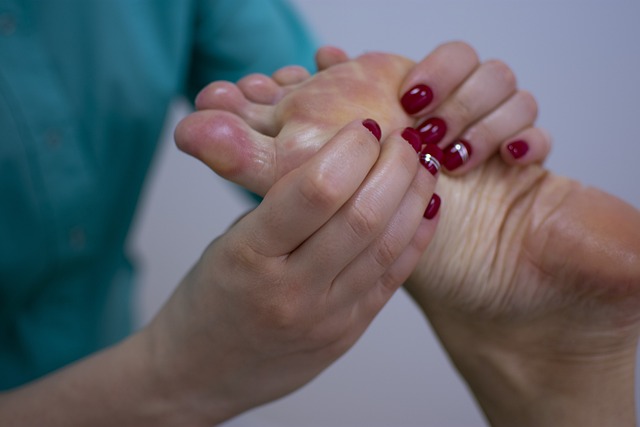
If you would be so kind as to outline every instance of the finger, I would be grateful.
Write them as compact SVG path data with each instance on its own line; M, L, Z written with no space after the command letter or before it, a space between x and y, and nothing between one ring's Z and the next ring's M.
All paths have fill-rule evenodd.
M241 221L236 228L244 236L248 237L247 244L256 253L269 257L275 257L288 254L298 247L326 223L352 196L360 186L375 163L380 151L380 145L374 135L360 122L352 122L343 128L309 160L283 177L269 190L261 204Z
M293 65L291 66L287 66L280 69L273 73L272 77L275 82L283 86L288 85L292 85L300 83L306 80L310 77L310 74L304 67L300 66Z
M516 92L516 82L514 74L508 66L500 61L492 60L484 63L431 114L429 118L421 123L416 127L420 133L424 144L441 144L445 146L450 143L470 125L486 115Z
M475 51L468 44L456 41L443 44L437 48L414 67L404 80L400 88L401 103L407 114L423 116L433 110L451 94L479 65L479 60Z
M358 190L339 212L292 255L291 260L299 265L301 277L309 276L317 277L320 282L330 282L346 267L363 253L386 229L390 220L395 216L408 191L412 194L409 199L414 205L420 203L420 197L424 197L413 182L420 167L416 153L406 140L400 136L400 132L396 131L384 141L379 158L371 172ZM379 262L387 264L386 256L393 258L400 254L396 248L386 253L380 247ZM429 193L431 186L424 183L427 178L423 176L421 182L426 188L422 191ZM313 264L309 265L308 259L313 259ZM403 211L410 208L402 205ZM423 170L423 175L430 175ZM412 224L406 226L411 229Z
M445 152L444 165L448 171L454 174L462 174L482 163L495 154L500 148L500 144L517 133L532 126L537 116L538 109L535 99L528 91L518 91L506 101L468 128L459 139L443 150ZM455 144L464 141L471 153L466 162L462 162L462 157L458 156L454 149Z
M387 270L372 288L364 296L359 298L363 315L372 318L377 314L393 295L402 284L407 280L418 264L424 252L432 240L435 233L439 218L438 214L430 220L422 219L410 243L396 260Z
M552 139L549 133L543 129L531 127L513 136L505 141L500 148L500 152L503 159L507 164L514 165L524 165L544 162L550 152L552 145Z
M439 208L440 198L432 194L437 180L425 170L420 170L415 180L383 232L351 263L345 268L335 280L334 291L347 304L356 300L376 286L384 286L390 293L403 283L397 280L399 276L395 274L387 275L389 269L399 261L401 256L413 240L422 222L433 220ZM437 210L428 209L431 200L437 201ZM405 273L403 269L394 273ZM398 264L398 269L401 265L406 267L406 264ZM431 230L436 231L432 226ZM406 274L410 274L410 269Z
M315 56L316 66L317 64L318 71L321 71L335 65L348 61L349 59L348 55L341 49L333 46L325 46L318 49Z

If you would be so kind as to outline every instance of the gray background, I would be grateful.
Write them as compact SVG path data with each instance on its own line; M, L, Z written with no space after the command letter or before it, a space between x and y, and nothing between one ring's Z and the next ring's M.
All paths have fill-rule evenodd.
M520 86L533 92L541 108L539 124L550 131L556 143L547 164L552 170L604 189L640 207L639 173L640 141L637 128L640 121L640 2L636 0L500 0L450 0L430 1L392 0L293 0L323 42L344 47L352 56L372 49L403 54L417 61L443 41L460 38L473 44L483 59L501 58L515 70ZM483 418L419 312L403 292L397 294L354 348L302 391L230 421L228 426L371 426L484 426ZM147 322L211 239L219 234L250 205L245 197L194 160L178 152L171 140L172 127L186 109L179 104L174 111L149 181L130 244L140 263L142 284L139 296L140 322Z

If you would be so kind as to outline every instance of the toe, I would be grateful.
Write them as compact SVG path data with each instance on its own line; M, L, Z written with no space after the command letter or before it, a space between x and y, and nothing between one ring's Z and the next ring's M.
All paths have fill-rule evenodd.
M273 75L273 80L279 84L285 86L297 84L302 82L306 80L310 77L310 73L303 67L294 65L290 66L284 67L276 71Z
M221 176L244 187L262 196L273 183L275 150L273 139L256 131L246 122L241 118L226 111L212 110L203 110L189 115L178 124L175 131L175 140L179 149L203 162L215 172Z
M315 58L317 67L319 71L321 71L335 65L348 61L349 59L348 55L342 50L336 47L330 46L325 46L318 49Z
M195 105L198 110L220 110L229 112L241 118L251 127L258 132L269 135L275 135L280 130L275 119L275 107L271 105L267 105L256 103L248 99L239 87L232 83L224 81L218 81L210 84L201 91L196 98Z
M252 102L260 104L271 105L275 104L282 96L282 89L278 83L271 78L263 74L252 74L243 78L237 82L237 86L244 95L246 99Z

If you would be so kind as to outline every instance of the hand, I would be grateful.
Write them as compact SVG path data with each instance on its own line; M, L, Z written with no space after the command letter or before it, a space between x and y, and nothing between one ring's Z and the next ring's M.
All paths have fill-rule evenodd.
M519 141L529 147L528 153L517 160L510 154L506 158L509 163L527 164L541 161L549 151L550 141L546 133L532 126L537 113L536 101L526 92L516 90L514 75L506 65L493 61L480 65L476 54L469 46L459 42L443 44L417 65L405 58L394 55L374 53L364 55L350 61L344 52L335 48L323 48L318 51L317 60L321 72L312 77L300 67L285 67L271 77L255 74L242 79L235 85L228 82L215 82L206 87L196 98L197 112L186 118L176 129L176 143L180 149L202 161L218 174L263 196L275 181L310 157L345 124L359 117L378 117L383 137L393 130L419 123L435 108L439 115L449 123L449 130L442 135L439 145L442 149L464 130L472 155L468 163L454 172L463 173L480 164L501 147L505 154L510 143ZM406 86L421 81L427 82L433 89L434 97L430 105L413 116L408 116L397 100ZM433 135L422 125L416 148L420 152L426 143L434 143ZM444 157L444 163L452 168L456 152ZM482 98L471 106L467 104L478 96Z
M423 214L432 196L436 178L421 166L414 150L397 132L391 133L381 145L359 121L348 125L322 146L318 153L280 179L269 191L261 204L210 245L171 299L145 331L158 349L154 364L169 392L176 400L191 399L196 413L204 412L206 423L218 422L250 408L288 393L309 381L349 348L362 333L376 314L409 275L434 232L437 217L431 220L424 219Z
M504 62L496 60L480 61L476 53L468 44L461 42L450 42L438 47L410 70L400 86L401 102L404 109L414 120L424 143L438 144L445 152L444 166L451 175L463 174L482 164L498 152L508 165L523 165L543 162L552 146L550 136L543 130L533 126L537 115L537 104L534 97L528 92L517 88L515 74ZM467 151L462 156L461 150Z

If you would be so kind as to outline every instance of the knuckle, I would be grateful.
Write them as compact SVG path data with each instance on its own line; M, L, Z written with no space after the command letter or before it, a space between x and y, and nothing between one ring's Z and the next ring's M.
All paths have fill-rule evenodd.
M372 235L378 231L381 223L381 214L369 204L367 200L358 201L356 200L351 206L347 213L346 221L355 236L359 240L368 240Z
M300 321L303 318L300 313L296 304L292 304L287 298L282 298L272 298L259 305L256 309L259 315L258 317L260 324L271 330L282 333L286 332L287 335L294 334L303 327Z
M398 255L398 243L391 236L386 236L377 243L373 253L373 259L375 262L383 271L388 269L389 266L394 262Z
M302 202L306 204L309 208L324 211L331 208L340 202L341 194L338 186L333 183L327 173L318 172L316 173L308 173L302 175L299 182L298 189Z
M473 103L464 96L460 95L455 97L451 101L450 108L452 112L452 117L455 117L457 122L464 126L468 124L473 120L475 111Z
M381 287L387 294L391 294L397 290L399 286L404 280L407 277L400 277L399 273L393 270L389 270L379 278L379 283Z

